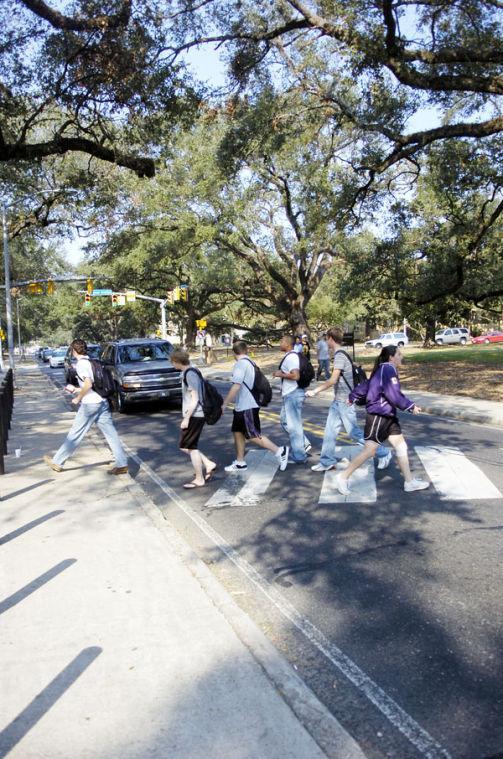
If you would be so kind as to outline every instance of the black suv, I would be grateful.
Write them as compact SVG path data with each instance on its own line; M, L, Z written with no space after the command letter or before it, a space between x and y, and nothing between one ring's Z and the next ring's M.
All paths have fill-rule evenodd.
M143 339L139 338L118 341L104 344L100 361L109 368L114 379L116 389L113 400L115 408L122 413L129 404L136 402L172 399L180 400L182 395L181 373L172 366L170 356L174 349L170 342L158 339Z
M73 352L71 346L69 346L64 360L64 367L65 381L69 384L73 384L77 386L78 385L75 368L77 360L73 356ZM102 350L101 345L97 344L87 343L87 355L93 359L99 359Z

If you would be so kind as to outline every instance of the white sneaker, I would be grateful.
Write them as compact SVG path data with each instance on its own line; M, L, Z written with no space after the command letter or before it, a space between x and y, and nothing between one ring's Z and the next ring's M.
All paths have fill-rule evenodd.
M387 468L389 465L391 461L392 457L392 452L391 450L383 457L378 457L378 460L377 467L379 470L383 470Z
M279 467L280 471L285 471L288 463L289 450L289 446L283 446L276 455L280 462Z
M248 467L246 462L239 462L235 460L230 464L223 469L227 472L233 472L246 471Z
M346 469L349 465L349 459L344 457L339 460L335 466L336 469L342 470Z
M430 482L422 480L417 478L414 478L408 482L404 482L404 492L410 492L427 489L430 485Z
M311 465L311 470L316 472L327 471L333 468L333 465L326 466L320 463L319 463L312 466Z
M350 494L350 489L348 483L346 479L341 477L340 473L335 479L336 488L342 495L346 496Z

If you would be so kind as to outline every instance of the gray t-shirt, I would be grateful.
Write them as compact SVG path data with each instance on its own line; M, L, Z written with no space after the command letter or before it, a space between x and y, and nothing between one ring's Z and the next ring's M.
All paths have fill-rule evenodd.
M182 412L184 415L192 402L191 390L196 390L198 397L200 400L202 396L202 381L200 375L194 368L189 366L188 368L184 370L182 377ZM192 414L193 417L204 417L204 413L200 402L196 408L196 409Z
M241 385L240 389L235 400L235 411L244 411L249 409L258 408L258 405L249 389L253 387L255 376L255 370L251 361L246 358L241 358L235 361L232 377L232 382Z
M336 400L341 401L346 401L350 392L354 388L352 370L352 364L348 357L344 353L339 350L334 355L333 369L340 369L341 371L338 382L334 386L334 395ZM342 374L342 373L344 373L344 379ZM349 383L349 388L347 383L345 382Z

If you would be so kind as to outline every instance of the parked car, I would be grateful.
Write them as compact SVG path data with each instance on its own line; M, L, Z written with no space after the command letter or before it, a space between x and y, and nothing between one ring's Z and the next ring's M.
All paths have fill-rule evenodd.
M472 344L487 344L499 342L503 342L503 331L493 330L485 334L472 338Z
M43 354L44 350L48 350L50 349L46 346L44 347L42 347L38 348L37 353L37 355L38 359L43 360Z
M379 337L365 342L365 347L371 347L380 348L391 345L402 347L409 344L409 340L406 334L402 332L398 332L394 333L386 333L379 336Z
M72 348L69 346L65 351L64 367L65 373L65 381L69 384L78 385L75 370L76 360L73 356ZM89 358L95 359L99 359L102 351L101 345L99 344L88 343L87 346L88 354Z
M470 334L468 329L461 327L457 328L447 328L436 333L435 336L435 341L438 345L451 344L458 344L465 345L468 341Z
M129 339L105 344L100 359L111 371L116 388L113 400L116 410L123 413L129 404L145 401L172 399L180 400L182 393L181 373L172 366L170 356L174 349L169 341L158 339Z
M49 361L50 356L51 356L54 349L49 347L42 349L42 353L41 357L43 362L46 363Z
M49 357L49 364L50 368L54 368L63 367L67 350L65 347L64 348L60 348L52 350L51 354Z

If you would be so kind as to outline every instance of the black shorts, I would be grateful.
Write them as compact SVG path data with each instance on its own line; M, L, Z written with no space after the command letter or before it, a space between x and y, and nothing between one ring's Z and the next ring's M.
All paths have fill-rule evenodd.
M259 407L242 411L234 411L233 413L232 432L239 432L243 434L246 439L259 438L261 437L261 429L259 413Z
M402 433L398 418L396 416L388 417L367 413L366 417L364 433L364 439L375 442L380 444L387 440L390 435L400 435Z
M189 420L189 424L187 429L182 429L181 432L179 445L180 449L197 450L199 440L205 421L204 417L197 417L191 416Z

